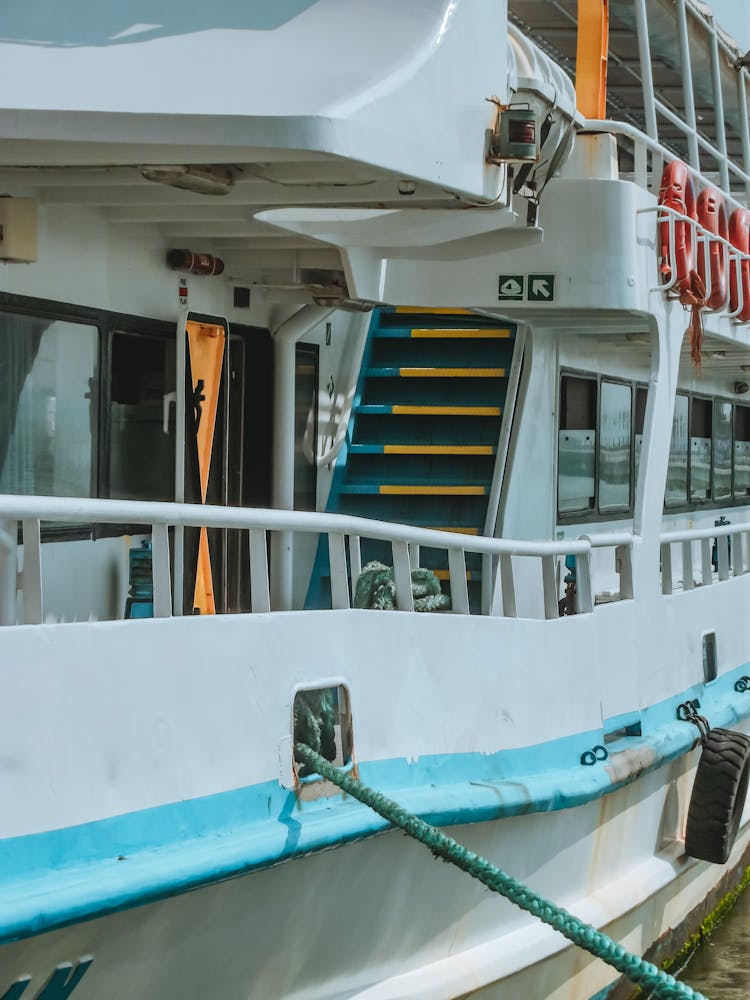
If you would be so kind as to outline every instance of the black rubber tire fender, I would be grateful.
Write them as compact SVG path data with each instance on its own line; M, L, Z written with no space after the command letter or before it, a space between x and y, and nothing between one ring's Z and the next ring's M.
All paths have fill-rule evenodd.
M716 727L708 732L698 765L691 795L686 827L685 852L691 857L719 864L726 864L736 839L747 793L750 770L750 738L744 734Z

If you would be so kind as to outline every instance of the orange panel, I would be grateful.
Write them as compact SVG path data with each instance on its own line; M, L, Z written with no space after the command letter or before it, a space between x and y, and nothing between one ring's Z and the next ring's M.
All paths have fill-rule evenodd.
M200 536L193 607L199 609L201 614L215 614L215 604L209 546L206 527L201 527Z
M196 431L201 497L201 502L205 503L206 499L216 421L225 347L226 334L223 326L190 321L186 324L194 398L191 405L198 407L196 414ZM211 563L206 529L201 527L195 587L194 606L203 614L215 614L215 607Z
M578 0L578 27L576 65L576 101L578 109L586 118L601 119L606 118L606 90L608 47L608 0Z

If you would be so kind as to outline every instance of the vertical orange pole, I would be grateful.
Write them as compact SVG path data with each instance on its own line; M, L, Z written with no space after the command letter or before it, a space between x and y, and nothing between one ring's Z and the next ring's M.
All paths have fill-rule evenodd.
M603 120L606 116L606 91L609 23L608 14L608 0L578 0L578 25L576 67L576 103L579 111L587 118Z
M205 504L210 469L225 348L226 335L223 326L189 321L187 325L187 332L197 425L196 433L201 497L201 502ZM215 602L207 531L204 526L200 531L200 537L193 606L199 609L201 614L215 614Z

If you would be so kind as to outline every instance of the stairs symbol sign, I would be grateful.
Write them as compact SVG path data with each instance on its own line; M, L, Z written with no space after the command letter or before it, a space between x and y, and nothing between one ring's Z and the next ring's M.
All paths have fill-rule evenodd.
M523 275L499 275L499 286L498 299L504 301L524 301L525 278Z

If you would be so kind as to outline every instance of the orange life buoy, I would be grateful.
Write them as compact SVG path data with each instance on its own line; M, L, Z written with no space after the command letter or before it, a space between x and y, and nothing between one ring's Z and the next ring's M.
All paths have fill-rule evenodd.
M697 214L699 225L709 233L727 240L729 236L727 212L724 199L718 191L711 189L704 189L700 194L697 201ZM713 311L723 308L727 300L727 260L725 247L715 239L709 242L710 293L705 306ZM698 273L706 284L705 252L702 247L698 254Z
M691 283L691 273L694 268L694 251L693 228L685 219L674 219L674 245L675 261L670 260L670 242L669 238L670 224L668 216L659 223L659 237L661 260L660 266L663 284L667 284L675 278L676 288L681 292L689 290ZM659 196L659 205L672 209L684 216L696 219L696 203L692 178L686 165L680 161L675 160L666 164L663 171Z
M729 239L733 246L741 253L746 255L750 253L750 212L744 208L737 208L729 218ZM744 323L750 321L750 260L744 258L740 263L740 277L742 293L742 308L736 317L738 321ZM735 262L730 262L730 312L736 312L739 307L739 300L737 266Z

